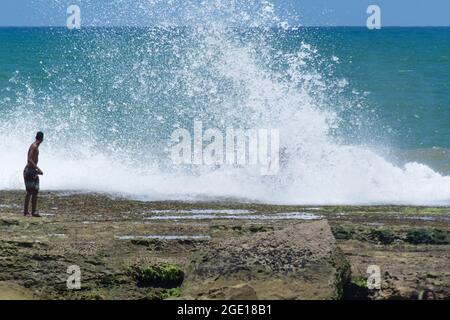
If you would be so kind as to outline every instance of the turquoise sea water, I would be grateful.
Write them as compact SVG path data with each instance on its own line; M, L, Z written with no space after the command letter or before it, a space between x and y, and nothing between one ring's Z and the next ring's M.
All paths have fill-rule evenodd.
M278 44L281 49L290 50L297 47L299 41L304 40L317 48L322 56L340 58L334 74L346 79L352 88L365 96L365 102L369 108L373 108L381 119L381 123L394 131L391 137L395 146L413 149L439 147L450 148L450 28L386 28L380 31L370 31L365 28L306 28L283 36ZM89 50L95 50L95 45L107 46L108 37L114 39L114 46L123 41L123 47L108 48L112 50L121 50L124 54L133 49L140 38L145 37L146 31L119 29L106 35L100 43L98 37L105 32L93 29L77 34L64 29L36 28L1 28L0 33L0 94L2 110L14 108L14 103L5 103L5 97L13 98L17 91L4 89L13 87L10 80L18 72L37 91L45 92L52 83L47 72L54 70L71 75L72 80L89 77L91 81L89 91L94 92L106 81L95 78L96 74L89 74L98 70L86 70L80 67L88 58ZM147 57L158 69L170 63L170 51L165 58L162 54ZM78 91L80 85L74 80L73 89ZM120 61L118 66L122 67L127 61ZM174 30L174 38L179 33Z
M36 129L44 130L48 137L45 151L55 157L52 163L68 162L55 175L77 165L74 159L103 158L81 164L95 170L116 161L118 167L104 170L125 170L121 176L101 186L71 172L69 182L59 178L48 178L48 187L55 189L90 189L104 191L124 191L114 186L131 174L127 169L138 168L153 177L163 171L173 175L175 171L168 166L166 145L174 128L192 128L193 119L199 119L209 126L221 128L229 126L248 128L257 125L282 128L282 146L293 152L298 163L289 175L297 177L294 185L320 180L339 189L347 178L352 185L357 176L337 175L347 165L367 163L367 169L358 168L363 172L378 167L368 159L348 158L338 146L354 146L374 153L398 168L415 162L427 165L434 173L421 173L417 181L412 175L398 185L424 183L424 176L431 175L434 179L426 189L440 188L446 190L450 171L450 28L386 28L372 32L364 28L304 28L289 30L234 29L209 31L192 30L188 28L86 28L79 31L70 31L63 28L0 28L0 129L2 149L10 154L1 156L0 188L15 188L19 186L18 179L9 173L21 155ZM381 197L373 196L369 185L378 178L375 173L367 181L367 194L350 197L355 189L328 199L325 192L316 198L303 193L303 201L316 203L339 202L395 202L396 195ZM320 167L316 160L305 166L315 152L312 144L299 151L298 143L307 141L319 136L323 138L314 143L328 157ZM267 200L265 183L242 188L254 188L247 197ZM168 185L162 191L152 184L147 195L163 198L174 190ZM399 202L426 202L427 195L398 196ZM200 193L221 196L234 196L206 186ZM241 178L246 183L252 179L240 177L229 184L241 195ZM288 180L282 180L280 189L289 189L290 199L296 199L297 188L287 188ZM386 189L385 178L381 177L374 185ZM315 172L315 176L305 177L306 171ZM379 175L393 176L388 171ZM139 189L138 195L147 193ZM184 193L192 193L188 187Z

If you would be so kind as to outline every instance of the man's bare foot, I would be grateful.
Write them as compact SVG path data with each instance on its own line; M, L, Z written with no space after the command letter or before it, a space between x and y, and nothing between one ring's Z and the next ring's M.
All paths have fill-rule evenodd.
M40 217L42 216L37 213L32 213L32 215L31 213L32 217Z
M28 212L25 212L22 214L26 217L30 217L32 215Z

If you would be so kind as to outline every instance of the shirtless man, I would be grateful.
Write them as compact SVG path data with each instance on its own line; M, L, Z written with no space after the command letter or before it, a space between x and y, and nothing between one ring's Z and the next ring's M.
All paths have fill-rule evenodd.
M41 217L36 211L37 207L37 202L39 187L39 175L43 175L43 173L39 167L37 166L39 157L39 145L43 142L44 138L44 134L42 132L38 132L36 136L36 140L30 147L28 153L27 165L24 170L23 174L27 193L25 198L24 209L24 216ZM32 202L32 211L31 216L28 210L30 198Z

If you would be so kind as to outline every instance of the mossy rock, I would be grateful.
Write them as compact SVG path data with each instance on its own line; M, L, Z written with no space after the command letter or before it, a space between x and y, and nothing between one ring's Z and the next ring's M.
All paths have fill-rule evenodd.
M355 233L353 228L344 226L337 225L332 227L332 232L335 238L339 240L349 240L353 238L354 233Z
M432 229L414 229L408 231L406 237L406 241L412 244L426 244L443 245L450 244L450 231L446 230Z
M161 293L161 297L163 300L171 298L175 298L180 297L181 293L181 291L179 287L175 287L177 288L172 288L163 290Z
M389 229L371 229L369 235L370 238L375 241L382 244L386 245L390 244L396 240L396 237L394 233Z
M450 208L446 207L406 207L401 209L402 210L402 214L417 215L433 215L446 214L449 210Z
M336 268L335 281L334 280L335 288L335 293L334 300L342 300L345 296L345 290L350 282L351 280L351 266L341 249L337 248L335 252L333 253L332 258L332 265Z
M443 245L450 244L450 231L448 230L443 230L435 229L433 235L434 233L434 238L435 244Z
M265 227L262 225L253 225L249 227L248 230L253 233L262 232L263 232L267 231Z
M147 293L143 299L144 300L156 300L158 301L172 298L176 298L180 296L181 292L179 287L175 287L177 288L171 288L160 290L154 290Z
M133 277L137 282L139 286L148 287L153 287L170 288L179 287L182 283L184 279L184 272L177 266L169 264L160 264L162 265L142 266L134 266L130 268L130 272Z

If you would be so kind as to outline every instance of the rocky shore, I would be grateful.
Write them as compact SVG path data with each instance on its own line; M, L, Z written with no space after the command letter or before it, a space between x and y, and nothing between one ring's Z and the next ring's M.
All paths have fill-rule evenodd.
M0 299L415 299L425 289L432 289L438 299L450 299L450 208L386 206L356 207L323 207L277 206L224 201L220 202L143 202L96 194L42 193L40 203L41 218L26 218L21 215L23 193L18 191L0 191ZM381 289L367 288L368 266L378 266L380 270ZM70 266L77 266L81 272L81 289L71 289L67 287Z

